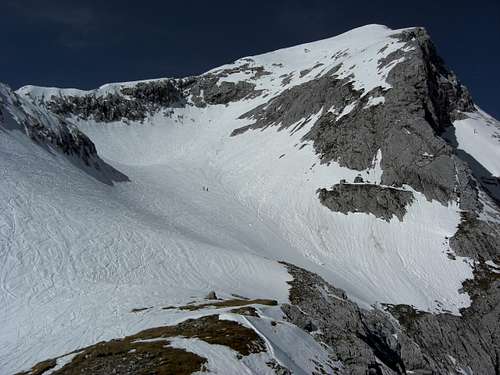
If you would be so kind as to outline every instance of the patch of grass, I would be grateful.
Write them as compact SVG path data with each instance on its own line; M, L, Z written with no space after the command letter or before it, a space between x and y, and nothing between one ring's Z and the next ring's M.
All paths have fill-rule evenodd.
M32 367L31 371L19 373L16 375L40 375L49 370L55 367L57 363L56 359L50 359L41 362Z
M134 342L128 338L99 343L90 347L79 354L68 364L53 374L63 375L89 374L101 375L114 374L136 374L140 375L153 374L165 375L181 374L185 375L202 370L207 361L207 359L182 349L168 347L168 341L143 342Z
M152 339L161 337L165 338L179 336L190 338L197 338L210 344L214 344L226 346L245 356L254 353L262 352L266 350L265 344L260 336L253 330L233 321L219 319L218 315L211 315L196 319L190 319L182 322L175 326L170 326L154 328L143 331L130 337L135 340L146 339Z
M212 302L201 304L195 305L197 304L190 304L183 306L178 307L178 309L183 310L194 311L210 307L218 308L233 307L237 307L251 305L255 304L258 305L275 306L278 304L276 300L264 299L255 299L251 300L241 299L231 299L229 300L225 300L218 302Z
M113 374L122 375L133 374L144 375L148 374L169 375L178 374L182 375L205 370L207 359L183 349L169 347L169 339L174 337L197 338L211 344L226 346L237 352L239 357L266 351L266 347L262 338L253 330L233 321L225 320L220 320L218 315L211 315L196 319L190 319L173 326L167 326L148 329L122 339L101 342L80 350L73 360L52 374L59 375L79 375L83 374L104 375ZM34 366L31 371L21 375L41 375L56 365L56 359L41 362Z

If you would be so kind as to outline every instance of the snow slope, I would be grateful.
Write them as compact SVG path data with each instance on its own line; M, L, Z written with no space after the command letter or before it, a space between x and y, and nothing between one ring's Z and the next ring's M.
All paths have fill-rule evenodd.
M66 158L35 145L19 131L5 126L11 115L8 108L1 109L7 118L0 126L0 278L0 369L6 373L28 368L36 362L103 340L117 337L160 324L172 324L181 319L174 313L130 315L131 308L184 304L215 289L221 297L232 293L255 298L273 298L286 303L290 276L276 260L285 260L320 274L365 307L381 302L410 304L425 310L449 310L455 313L470 302L467 294L459 293L462 281L472 275L468 259L450 260L448 238L454 234L460 219L458 206L428 201L418 192L402 223L395 217L389 222L364 213L348 214L335 213L321 205L315 190L347 180L352 182L359 172L335 164L321 164L310 143L301 141L314 122L293 133L273 127L230 137L232 130L253 123L239 116L288 88L336 70L338 77L350 77L356 87L368 91L377 86L388 88L385 76L396 63L379 70L377 60L403 46L390 35L398 32L374 24L337 37L243 59L208 72L215 73L244 66L263 67L268 74L256 78L242 68L225 74L219 81L235 82L243 80L254 83L262 95L224 105L190 106L153 114L143 122L100 123L75 117L71 121L94 142L101 157L131 180L111 185L101 183L72 165ZM50 89L28 86L17 91L25 105L53 96L84 95L90 93L69 89ZM380 182L380 152L371 169L361 172L366 181ZM91 92L99 96L137 83L109 84ZM199 343L179 340L174 344L209 350ZM380 98L372 98L371 105L384 103Z
M285 282L291 278L281 265L251 254L256 241L261 244L276 242L274 235L256 222L256 228L262 237L238 235L247 224L249 215L236 204L226 208L236 220L232 228L198 217L196 204L208 205L208 200L217 205L212 196L201 196L200 202L174 199L181 184L146 190L141 190L141 177L137 176L128 188L123 189L100 183L57 154L48 153L44 148L35 145L18 130L2 131L0 141L1 201L0 232L1 249L0 316L1 321L0 368L7 373L29 367L38 361L105 339L110 339L143 328L165 323L165 316L158 316L151 321L138 322L131 309L151 305L185 304L195 297L202 298L209 290L217 290L222 297L235 293L249 297L270 298L286 301L288 288ZM170 208L160 215L154 207L155 201L161 202L160 207ZM190 214L189 218L198 221L184 223L183 213ZM164 195L173 197L168 204L163 199ZM142 197L148 197L147 203L141 204Z
M500 145L500 122L499 122L478 108L478 112L466 114L466 118L454 122L455 134L459 149L463 150L473 157L494 176L500 176L500 159L498 154L498 150Z

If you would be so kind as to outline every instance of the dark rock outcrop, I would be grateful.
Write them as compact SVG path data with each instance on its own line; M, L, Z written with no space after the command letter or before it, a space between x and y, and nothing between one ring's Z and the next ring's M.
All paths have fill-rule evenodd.
M100 158L93 142L80 130L61 116L54 114L41 113L35 108L27 109L26 104L18 95L5 86L0 85L0 113L10 113L9 117L3 115L0 119L0 129L20 130L41 147L50 148L67 156L71 162L93 177L107 184L120 181L128 181L128 177L109 165Z
M394 214L401 222L406 212L406 207L413 202L413 193L409 191L384 186L369 184L344 184L335 184L331 190L325 189L319 189L318 193L321 203L333 211L340 212L346 214L350 212L359 212L370 213L389 222Z
M48 99L45 104L49 110L56 114L67 117L76 116L82 119L93 119L98 122L104 122L119 121L123 119L134 121L142 121L148 116L161 108L168 107L182 106L186 104L182 91L182 80L159 80L161 81L141 82L131 87L122 87L119 93L111 93L101 96L94 94L89 94L81 96L54 96Z
M141 121L161 110L182 107L193 104L199 107L205 107L206 105L225 104L260 95L261 91L255 89L255 84L244 81L234 82L223 81L224 74L215 75L210 73L201 76L182 79L167 79L145 82L140 82L134 85L123 86L115 92L109 92L103 96L94 92L78 96L53 96L49 98L44 98L40 104L56 114L65 117L75 116L85 120L92 119L97 122L130 121ZM265 74L258 70L255 74L261 75Z
M220 82L218 77L208 74L208 75L197 77L189 87L187 91L192 95L191 99L196 106L203 107L207 105L226 104L247 98L251 98L260 95L261 91L255 90L255 84L244 81L238 81L237 83L224 81Z
M279 129L289 128L290 126L295 125L292 131L296 131L309 122L312 116L317 113L323 108L342 108L348 105L354 101L359 97L360 93L354 90L351 83L347 80L340 80L331 75L341 67L337 67L323 76L300 85L289 88L279 95L273 98L267 103L261 105L241 115L240 118L246 118L256 120L253 124L243 127L234 130L231 135L234 136L253 129L261 129L275 125L280 125Z
M496 222L479 219L476 214L469 212L463 212L462 219L454 236L450 238L450 246L457 255L470 257L477 260L494 259L500 256L500 224Z

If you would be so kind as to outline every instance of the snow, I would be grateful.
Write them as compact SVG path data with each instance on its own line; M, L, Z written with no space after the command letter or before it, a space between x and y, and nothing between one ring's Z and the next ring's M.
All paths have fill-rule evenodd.
M132 87L140 83L157 82L167 78L159 78L157 79L153 79L133 81L112 83L106 84L101 86L97 89L89 90L84 90L72 88L43 87L32 85L27 85L20 88L16 91L20 96L28 96L36 101L52 98L52 96L60 97L71 96L77 96L94 95L97 97L104 96L108 94L119 93L121 88Z
M383 104L385 101L385 97L374 97L370 96L367 103L364 108L366 109L367 108L381 104Z
M69 131L76 130L76 128L70 124L62 124L59 118L55 115L39 108L29 101L19 99L16 94L11 91L9 87L0 83L0 105L3 104L10 114L10 120L8 126L19 129L24 128L24 123L34 119L41 123L44 127L58 133L64 131Z
M465 151L475 159L494 176L500 176L500 122L494 119L478 108L477 112L464 114L467 118L453 122L456 139L458 143L458 148Z
M73 358L77 356L80 352L77 352L66 355L65 355L56 359L56 366L43 373L45 375L49 375L57 371L73 360Z
M287 301L289 275L282 265L251 254L252 241L271 242L275 238L263 229L261 238L239 237L242 228L234 225L234 230L220 228L205 217L185 227L181 213L186 212L197 218L197 212L190 200L165 202L159 207L171 209L158 216L153 206L165 195L175 196L176 190L161 189L141 207L140 198L146 191L135 192L123 186L113 188L99 183L61 157L47 152L34 144L18 131L4 132L0 140L0 167L2 183L0 187L0 246L1 250L0 331L2 342L0 349L0 368L7 374L30 366L35 363L102 340L114 338L151 326L164 324L162 317L144 315L142 326L130 309L152 305L185 304L195 296L201 297L213 289L223 296L235 293L253 298L270 298ZM249 219L236 208L230 210L244 229ZM196 228L203 220L205 228Z
M350 113L356 106L356 102L353 102L344 107L343 109L336 119L337 120L338 120L344 116Z
M234 314L220 314L219 319L235 321L247 327L252 329L263 339L266 344L268 352L275 361L281 365L289 369L295 374L311 374L315 369L317 363L323 364L325 370L331 370L332 367L339 367L341 363L331 363L326 349L322 346L309 334L295 326L285 321L280 320L276 321L259 310L260 317L243 316ZM268 310L276 310L276 308L272 308ZM274 321L274 325L270 324Z
M292 135L285 131L278 132L272 128L261 131L248 132L236 137L227 137L233 128L247 124L244 120L234 120L244 109L245 103L236 103L228 107L216 106L200 110L202 114L192 113L198 109L175 110L186 119L182 124L166 124L155 118L150 124L125 126L118 124L103 127L91 124L81 125L82 129L94 140L104 156L115 166L117 161L138 165L137 170L155 169L163 172L141 172L140 178L132 178L136 184L143 184L140 191L160 182L159 190L172 183L170 176L175 176L175 184L186 184L180 189L182 195L193 195L203 185L210 187L209 202L203 202L204 196L196 197L193 203L198 211L197 218L189 218L185 221L211 220L224 222L228 213L227 202L214 206L212 199L237 202L241 209L251 211L239 233L240 239L249 230L252 239L265 228L278 235L275 240L264 246L254 243L250 251L259 253L266 258L283 259L312 269L349 292L351 296L369 305L377 301L398 301L412 304L424 309L433 309L437 298L453 311L468 304L468 297L457 293L462 279L470 275L470 267L464 262L452 262L445 256L449 245L442 245L445 236L452 236L459 221L458 206L445 207L436 202L429 202L420 194L416 193L417 201L410 209L403 223L394 218L389 224L370 215L360 214L345 215L331 212L320 204L315 192L317 188L331 186L343 179L352 182L359 172L343 168L334 163L329 166L320 164L310 145L300 149L301 138L308 130L307 126ZM380 183L380 163L375 168L360 173L373 183ZM427 224L431 220L436 222L435 228L429 229ZM185 170L190 170L186 181L181 181ZM159 212L163 212L159 202L154 203ZM198 123L197 118L206 119L204 125ZM199 181L199 186L192 187L192 181ZM130 189L125 184L117 189Z
M381 25L367 25L331 38L282 49L269 53L242 58L234 62L209 71L208 73L217 73L236 66L240 67L247 64L251 67L262 66L270 75L263 76L257 81L253 81L241 73L232 74L222 80L236 82L240 80L247 80L257 84L257 89L262 89L273 92L282 90L280 77L284 75L293 74L291 81L285 88L289 88L334 71L339 78L349 78L356 90L364 90L365 94L376 87L388 88L392 87L386 82L387 73L398 63L404 60L400 59L389 65L379 69L378 60L388 56L393 52L404 47L405 43L400 42L391 36L408 29L393 30ZM302 77L299 72L313 68L311 72Z
M389 222L361 213L346 215L330 211L320 203L315 190L335 184L344 179L351 183L359 173L372 183L381 183L380 150L369 170L358 172L333 163L321 164L310 143L301 140L315 120L294 133L274 127L230 137L231 131L251 122L239 116L288 88L327 73L336 65L343 64L337 75L351 76L356 87L368 91L377 86L389 88L384 78L390 66L379 71L376 60L403 46L390 36L397 32L375 24L329 39L236 61L211 72L242 65L261 66L272 73L254 81L247 75L230 75L221 80L249 80L270 95L221 106L174 108L170 117L160 112L140 123L105 123L73 119L78 128L91 138L104 160L129 177L130 181L105 186L58 154L34 144L14 125L23 112L12 103L5 104L12 112L0 128L0 311L0 370L9 373L28 368L35 363L101 341L134 333L142 329L176 322L205 313L168 312L160 306L182 305L215 290L218 296L229 297L232 293L252 298L269 298L287 302L290 276L278 260L284 260L316 272L366 308L377 303L405 303L430 312L445 309L455 312L471 303L467 294L458 293L463 280L473 275L467 258L448 259L450 248L446 239L454 234L460 219L458 205L444 206L417 193L402 223L395 217ZM248 319L271 343L278 359L293 358L298 369L309 369L298 353L309 356L319 352L311 340L289 325L279 326L278 337L269 338L267 327ZM20 89L20 97L39 99L53 95L84 95L83 91L30 87ZM178 339L174 343L213 353L212 368L223 368L229 356L196 340ZM92 92L98 95L120 89L121 84L110 84ZM282 87L280 76L294 72L290 84ZM23 111L41 111L22 98ZM151 306L155 308L134 315L130 309ZM300 71L314 67L319 62L324 64L300 78Z
M490 260L489 260L485 262L490 268L489 268L492 272L500 274L500 266L495 263L494 261Z
M348 78L356 90L364 90L365 94L378 86L386 89L392 87L386 81L387 75L392 68L404 59L401 58L379 69L379 59L383 59L399 49L407 50L404 43L390 36L398 34L407 29L392 30L382 25L366 25L331 38L282 49L268 53L241 58L232 63L211 70L204 74L215 74L220 73L227 69L248 65L248 68L263 67L268 74L261 77L257 80L253 79L253 73L237 72L230 73L220 81L232 82L247 81L256 84L256 89L274 95L286 89L306 82L323 75L334 74L340 78ZM95 90L87 90L52 88L47 88L30 85L20 88L17 92L22 96L28 96L37 101L50 98L52 96L73 96L94 95L98 97L113 93L118 93L122 87L129 87L141 83L161 80L166 78L159 78L155 80L145 80L106 84ZM282 75L291 75L291 82L282 87ZM300 72L311 70L308 74L301 76Z

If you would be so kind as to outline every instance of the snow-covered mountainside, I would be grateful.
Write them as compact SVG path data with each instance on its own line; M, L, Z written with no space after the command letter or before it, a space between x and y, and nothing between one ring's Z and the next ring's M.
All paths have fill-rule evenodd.
M158 370L163 357L184 355L192 367L169 371L189 373L203 369L220 373L368 373L381 374L422 373L495 374L499 358L500 123L476 107L467 90L441 60L424 29L393 30L372 24L332 38L245 58L194 77L108 84L91 91L26 86L13 93L7 86L0 86L0 374L32 369L31 374L86 373L141 373L137 368ZM128 357L126 366L117 366L117 357ZM234 341L213 338L235 335Z

